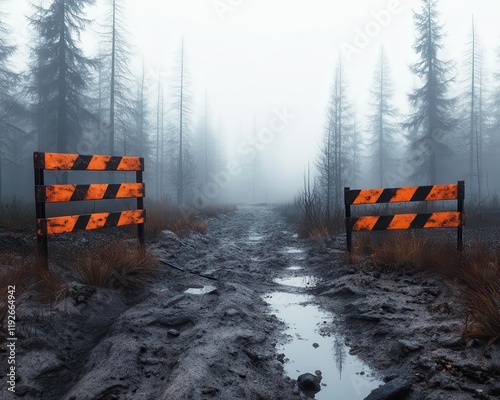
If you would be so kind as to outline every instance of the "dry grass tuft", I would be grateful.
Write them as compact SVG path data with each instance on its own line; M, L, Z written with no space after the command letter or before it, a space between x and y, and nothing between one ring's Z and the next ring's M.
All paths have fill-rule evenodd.
M14 286L15 288L16 308L20 305L20 297L24 292L31 291L36 295L38 300L55 302L63 298L66 294L66 286L64 281L58 276L50 270L42 268L35 262L34 258L28 258L12 253L1 252L0 257L0 327L2 327L8 310L8 288Z
M427 240L420 237L415 237L409 238L407 235L401 234L392 238L392 240L384 242L383 246L376 246L373 250L371 256L376 264L381 264L390 265L398 267L415 266L419 265L422 260L422 256L425 252L424 250L427 246Z
M15 195L12 202L4 204L0 203L0 227L8 228L11 231L26 231L33 230L34 226L34 204L25 203L21 200L18 200Z
M103 246L98 250L88 251L75 261L75 269L82 283L90 285L112 288L133 289L143 288L152 276L153 277L157 271L158 264L154 257L148 253L143 251L139 246L132 246L126 241L122 240L108 243Z
M452 286L458 297L465 308L466 312L465 325L463 335L464 340L476 337L484 337L489 339L491 344L500 338L500 256L499 252L493 253L484 246L478 244L470 247L464 256L464 260L455 274L454 280L457 282Z
M199 219L196 219L192 221L189 226L191 231L196 232L202 234L206 234L207 230L207 227L203 220Z
M149 235L155 235L165 230L169 230L182 237L187 235L191 232L196 232L204 234L208 231L206 225L200 217L210 218L225 214L231 213L235 210L235 206L225 205L212 205L202 208L195 214L187 210L182 211L165 200L161 202L151 202L147 207L147 214L146 233Z

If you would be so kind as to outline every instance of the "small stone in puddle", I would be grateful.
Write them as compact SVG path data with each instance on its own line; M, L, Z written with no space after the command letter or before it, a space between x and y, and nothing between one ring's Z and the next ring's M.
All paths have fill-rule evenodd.
M300 388L304 391L318 392L321 388L320 385L321 378L317 376L310 373L306 373L299 376L297 381Z
M318 348L319 346L319 344L317 343L313 343L313 345L311 345L315 348Z
M181 334L180 333L178 330L175 329L171 329L167 331L167 334L170 336L177 337Z

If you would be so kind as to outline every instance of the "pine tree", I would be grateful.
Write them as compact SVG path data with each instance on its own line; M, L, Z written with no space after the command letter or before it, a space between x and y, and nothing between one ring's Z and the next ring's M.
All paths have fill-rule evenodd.
M497 55L496 70L493 75L495 84L494 84L489 100L488 108L491 110L488 113L489 117L487 145L489 156L488 158L497 165L497 161L500 156L500 46L497 50Z
M476 27L473 19L470 40L468 44L468 49L465 55L465 60L467 75L465 82L466 87L461 98L463 115L462 120L465 147L466 153L464 158L468 160L469 173L468 173L471 190L469 192L474 194L471 198L475 204L479 206L482 200L483 162L483 150L486 132L486 114L484 111L485 98L484 93L484 81L482 51Z
M318 182L325 201L326 213L327 218L340 210L342 204L343 194L343 186L353 174L352 146L353 118L352 110L347 98L346 90L347 86L343 74L343 67L339 60L335 73L331 93L324 139L317 165L319 173Z
M88 109L89 98L85 95L91 80L91 70L97 63L86 56L78 45L81 34L90 21L83 16L84 7L93 4L95 0L54 0L47 9L41 6L35 6L36 12L30 21L40 36L40 44L37 49L37 59L31 67L33 75L39 74L35 79L41 86L38 108L43 109L45 138L45 145L49 149L61 152L75 151L83 135L85 125L96 118Z
M385 186L384 180L387 174L396 163L395 151L396 143L396 118L398 114L397 110L393 103L394 90L390 75L390 68L383 49L381 47L378 65L374 75L374 79L373 86L371 91L372 99L369 104L370 108L367 130L369 139L368 144L369 153L372 161L372 169L378 178L378 183L381 188Z
M108 0L108 13L106 17L107 31L102 35L104 39L104 47L106 56L100 60L109 72L109 129L107 141L108 143L108 153L113 154L117 152L116 148L117 140L121 140L122 144L122 148L121 152L125 153L126 143L131 141L128 137L135 135L130 130L130 123L132 111L132 101L130 89L132 85L132 73L129 67L131 58L130 45L127 39L127 33L125 19L125 13L123 5L120 0Z
M175 72L176 77L174 82L173 95L174 102L173 107L178 119L177 128L177 136L176 172L173 177L177 196L177 203L180 205L184 203L186 190L193 184L196 177L196 171L194 159L191 150L190 136L192 128L192 98L189 86L189 72L187 66L185 54L184 39L182 41L178 58L178 63Z
M4 18L0 12L0 201L2 200L3 192L3 181L2 183L3 168L6 164L15 162L16 158L16 153L21 142L21 137L24 133L15 117L23 110L16 97L16 91L20 82L19 75L13 72L9 67L9 60L16 50L15 46L9 44L7 39L8 29L2 22Z
M408 132L410 157L413 161L414 170L413 177L427 177L428 184L434 184L439 180L438 173L440 169L439 161L452 152L446 139L456 125L456 121L451 114L457 99L448 97L447 93L452 79L448 78L448 73L452 68L452 63L439 59L439 52L442 48L443 28L438 21L439 15L437 7L437 0L422 0L422 8L420 13L415 13L414 18L417 34L416 42L414 47L420 59L411 66L411 71L422 81L422 85L409 95L409 99L413 112L403 126Z

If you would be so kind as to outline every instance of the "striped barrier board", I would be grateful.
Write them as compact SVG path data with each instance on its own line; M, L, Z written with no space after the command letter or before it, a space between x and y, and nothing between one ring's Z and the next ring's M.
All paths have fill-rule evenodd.
M36 201L48 203L61 202L91 200L120 199L144 197L144 184L140 183L125 183L121 184L101 184L79 185L57 185L35 186Z
M101 171L144 171L144 163L143 158L136 157L122 156L85 155L84 155L36 152L34 155L34 164L35 168L49 170L78 170Z
M400 188L380 189L351 190L347 186L344 190L346 217L347 251L352 252L352 231L373 231L442 228L457 228L457 247L459 251L463 251L463 238L462 231L465 219L464 208L465 186L464 181L460 181L455 185L438 185ZM443 212L412 214L400 214L381 216L373 216L351 217L351 205L361 205L425 201L438 201L441 200L457 200L457 212Z
M145 215L144 210L132 210L130 211L100 213L55 217L37 220L37 235L50 235L74 232L80 230L92 230L122 226L134 224L142 224L145 220Z
M144 159L139 157L121 156L87 155L54 153L34 152L34 159L37 245L37 256L43 264L47 268L48 250L48 235L68 233L81 230L89 230L130 225L138 225L138 234L140 243L144 248L144 226L146 215L143 204L143 199L145 195L145 186L143 182ZM136 171L136 183L109 184L66 184L44 185L44 170L116 171ZM46 218L46 203L54 203L78 201L137 198L137 209L124 211L52 217Z

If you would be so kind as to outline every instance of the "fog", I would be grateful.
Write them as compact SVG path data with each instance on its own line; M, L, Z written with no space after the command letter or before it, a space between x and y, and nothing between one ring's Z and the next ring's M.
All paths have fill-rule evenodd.
M474 180L483 182L484 199L491 199L500 186L495 146L499 142L493 105L488 107L499 88L494 73L499 71L500 4L495 0L468 1L438 0L437 5L443 33L438 59L453 61L448 78L457 77L449 86L448 97L463 95L467 88L467 55L473 15L481 49L485 108L485 157L471 178L466 146L467 122L461 120L449 135L451 142L456 144L455 155L441 164L437 182L397 172L398 168L407 164L408 137L401 125L413 112L407 96L422 84L409 67L419 59L414 47L416 34L413 14L421 10L422 0L347 1L263 0L123 0L120 18L130 55L127 62L130 74L129 91L136 95L144 71L149 112L146 135L151 144L144 154L134 154L134 135L128 136L116 126L116 155L123 153L145 157L148 196L175 199L179 183L174 180L178 138L177 98L181 45L184 51L183 65L186 69L185 89L189 94L189 120L184 139L191 153L193 174L185 179L185 202L290 202L302 187L307 170L313 178L319 174L318 163L328 123L328 111L336 72L341 61L346 98L352 108L349 115L356 127L356 140L359 145L358 176L344 174L341 186L360 187L379 186L368 144L371 89L382 45L390 68L394 91L393 102L398 111L395 118L397 143L392 152L397 179L384 179L384 186L429 183L455 183L459 178L476 187ZM3 132L2 200L8 201L18 192L28 200L32 192L32 151L60 151L54 146L39 148L35 128L25 123L21 154L15 156L8 151L9 133ZM6 42L18 45L17 51L5 65L15 71L29 76L34 65L29 60L29 47L34 45L37 35L25 17L34 15L28 1L1 1L7 31L1 35ZM80 42L76 41L86 57L95 57L105 41L98 33L110 29L105 17L110 1L99 0L83 9L93 22L82 29ZM81 145L81 137L69 151L107 152L106 146ZM87 96L97 98L97 73L95 67L86 78L93 83L84 90ZM19 103L27 102L27 80L18 81L19 88L13 95ZM88 142L97 139L96 124L82 128L82 136ZM158 89L161 85L164 110L163 117L158 119ZM162 165L158 164L158 143L162 143ZM158 189L156 175L160 175L162 190ZM104 106L101 118L106 120L108 111ZM53 1L44 0L42 4L48 8ZM458 103L454 109L457 117L461 110ZM162 141L158 136L160 120Z

